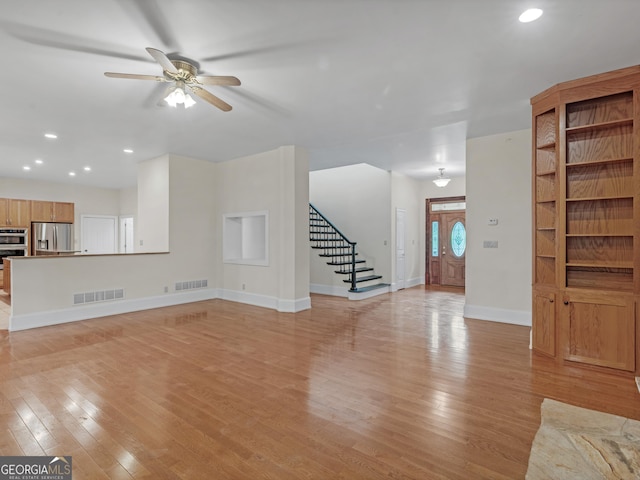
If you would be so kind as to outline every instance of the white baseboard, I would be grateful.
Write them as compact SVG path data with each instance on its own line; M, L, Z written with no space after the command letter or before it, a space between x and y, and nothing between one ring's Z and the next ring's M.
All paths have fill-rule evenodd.
M327 295L344 297L348 297L348 288L332 285L310 284L310 293L320 294Z
M191 291L159 296L96 303L91 305L74 306L60 310L40 312L18 315L12 315L9 320L9 331L16 331L85 320L137 311L195 302L218 298L218 289L199 289Z
M409 279L405 280L405 283L404 288L411 288L425 283L424 278L422 277L415 277L417 278ZM398 285L397 283L392 283L390 287L390 292L395 292L399 290Z
M17 315L12 315L9 319L9 332L79 321L149 309L158 308L219 298L231 301L265 307L282 312L296 312L311 308L311 301L309 297L293 300L284 300L271 297L227 290L211 289L201 289L190 291L158 296L97 303L90 305L75 306L59 310Z
M531 311L526 311L503 309L491 307L465 304L463 314L465 318L477 319L518 325L531 327L532 323L532 315Z
M282 312L296 312L311 308L311 302L310 297L292 300L286 300L271 296L256 294L240 291L221 289L219 298L230 301L252 305L276 310Z

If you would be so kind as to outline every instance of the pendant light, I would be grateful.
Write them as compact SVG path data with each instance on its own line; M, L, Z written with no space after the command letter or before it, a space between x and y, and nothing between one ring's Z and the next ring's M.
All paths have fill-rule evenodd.
M440 187L444 187L450 182L450 178L444 176L444 168L439 168L440 174L437 178L433 180L436 186Z

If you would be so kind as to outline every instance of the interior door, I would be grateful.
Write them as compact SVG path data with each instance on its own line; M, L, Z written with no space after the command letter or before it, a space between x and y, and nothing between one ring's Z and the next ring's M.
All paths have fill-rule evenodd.
M441 241L442 248L441 253L441 285L458 286L464 287L465 283L466 232L464 212L448 212L446 213L441 213L442 236Z
M81 236L82 254L102 254L117 253L117 239L116 235L117 231L117 217L107 216L97 216L83 215L81 219L82 225Z
M397 289L405 289L405 231L406 233L405 221L406 211L402 209L397 209L396 212L396 283Z
M119 220L120 221L119 230L120 233L119 250L120 253L133 253L134 251L133 228L134 230L133 217L131 216L121 216Z

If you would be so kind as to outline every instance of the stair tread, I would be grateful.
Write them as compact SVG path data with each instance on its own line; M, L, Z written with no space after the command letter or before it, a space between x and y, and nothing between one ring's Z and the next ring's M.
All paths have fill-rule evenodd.
M353 262L350 260L349 261L339 262L327 262L328 265L335 266L345 265L349 265ZM364 263L367 261L363 260L356 260L355 263L357 264Z
M319 254L320 257L346 257L351 256L351 253L345 252L347 253L336 253L326 254L328 253ZM355 253L355 255L358 255L358 253Z
M356 283L379 279L383 277L380 275L368 275L370 276L358 277L356 279ZM346 283L351 283L351 280L342 280Z
M361 268L356 268L355 272L358 273L368 271L372 271L375 269L372 267L359 267ZM352 270L344 270L346 271L335 270L335 273L340 274L351 274L352 272Z

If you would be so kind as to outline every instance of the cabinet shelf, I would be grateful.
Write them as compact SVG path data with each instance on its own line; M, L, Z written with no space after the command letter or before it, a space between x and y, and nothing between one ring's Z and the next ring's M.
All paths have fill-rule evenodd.
M597 123L577 126L573 127L569 127L565 129L567 135L578 133L589 132L609 128L623 126L633 125L633 118L626 118L617 120Z
M633 238L633 234L629 233L581 233L573 234L567 233L565 237L628 237Z
M572 167L584 167L601 164L608 164L626 162L633 162L633 157L620 157L622 158L602 159L589 161L568 163L565 165L568 169Z
M633 195L621 195L619 196L615 195L610 196L593 197L573 198L565 198L566 202L596 201L603 200L612 200L629 199L633 199Z
M566 267L571 267L594 268L607 268L622 269L626 269L633 270L633 262L609 262L603 261L601 262L574 262L566 263Z
M541 150L550 150L555 149L556 144L555 140L554 142L550 142L540 145L536 146L536 149Z

